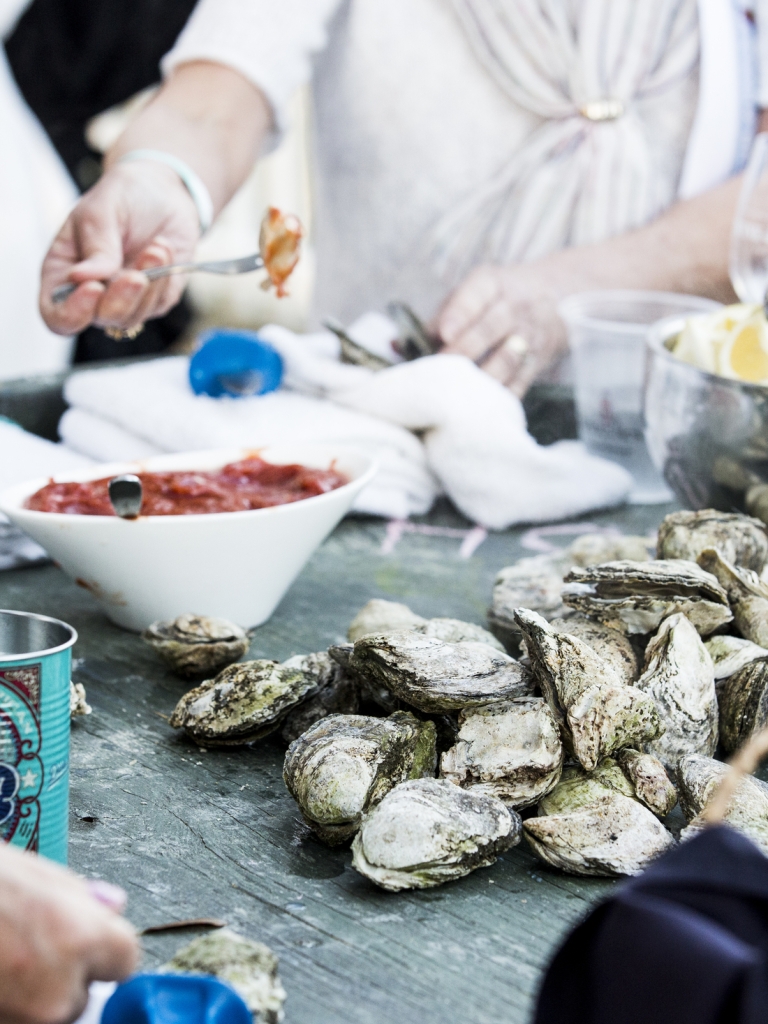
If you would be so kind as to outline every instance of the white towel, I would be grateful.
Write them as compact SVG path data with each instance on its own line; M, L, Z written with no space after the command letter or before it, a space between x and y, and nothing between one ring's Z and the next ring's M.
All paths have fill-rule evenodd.
M69 450L65 446L48 441L26 432L15 424L0 417L0 491L34 477L43 477L92 465L91 460ZM0 571L37 563L46 560L48 556L42 548L10 523L4 515L0 512Z
M632 485L631 477L619 466L590 455L575 441L540 447L527 432L521 403L509 391L462 356L438 355L377 372L338 362L338 340L329 333L301 336L274 324L258 332L279 350L285 365L284 387L276 393L251 398L221 399L193 395L187 381L188 361L178 356L125 367L81 371L68 380L64 393L72 407L61 420L60 433L69 446L99 458L142 457L151 452L309 441L351 444L376 457L382 467L378 477L357 501L356 509L397 519L428 510L441 487L468 518L484 526L500 530L516 523L555 520L623 502ZM368 318L368 328L381 334L381 317L375 322ZM365 322L350 329L363 342Z

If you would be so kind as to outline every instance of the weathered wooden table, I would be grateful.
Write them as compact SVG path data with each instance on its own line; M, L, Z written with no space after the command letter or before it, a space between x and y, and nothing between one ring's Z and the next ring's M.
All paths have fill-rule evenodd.
M572 878L547 869L522 845L507 853L493 867L433 890L398 894L380 892L352 870L348 850L329 850L305 835L281 777L283 746L269 739L254 750L201 752L169 727L166 720L186 685L165 671L139 638L109 624L90 597L51 566L0 573L0 606L63 617L78 629L75 678L86 686L93 713L72 726L70 862L75 870L122 884L129 894L129 918L139 927L206 915L222 918L241 933L269 944L280 958L288 1024L386 1024L393 1022L511 1024L528 1020L541 971L563 933L612 887L612 881ZM519 530L489 536L470 558L459 558L461 538L444 533L391 531L382 520L352 518L345 520L312 559L270 622L256 632L249 656L279 658L322 649L343 637L352 615L372 596L403 600L424 616L447 615L483 623L495 571L525 554ZM668 507L630 508L589 517L592 523L643 533L655 528ZM197 931L147 936L144 942L146 968L161 963ZM455 530L469 527L455 513L442 508L420 523ZM548 538L563 545L569 538L556 535Z

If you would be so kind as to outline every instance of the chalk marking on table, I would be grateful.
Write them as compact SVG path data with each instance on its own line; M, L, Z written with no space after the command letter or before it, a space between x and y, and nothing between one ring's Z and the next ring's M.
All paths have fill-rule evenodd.
M419 534L424 536L445 537L462 541L458 553L458 559L467 560L471 557L488 536L487 530L479 525L469 529L463 529L412 523L407 520L392 519L387 523L386 532L380 551L381 554L392 554L405 533Z

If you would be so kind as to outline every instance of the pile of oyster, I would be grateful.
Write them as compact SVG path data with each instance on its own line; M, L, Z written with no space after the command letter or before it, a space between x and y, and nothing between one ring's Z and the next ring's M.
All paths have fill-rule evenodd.
M278 731L288 744L283 777L309 829L327 845L351 843L354 868L389 891L433 886L488 865L524 837L535 853L551 866L579 875L632 875L677 842L666 818L678 804L689 823L683 837L702 827L702 812L726 770L715 752L731 753L768 720L768 538L764 523L746 516L707 511L673 513L662 522L655 559L645 538L590 534L577 539L568 549L524 560L498 573L489 616L492 633L477 625L447 618L423 619L403 604L373 599L353 618L346 643L280 663L261 659L230 666L184 695L170 721L202 746L249 744ZM768 851L768 786L751 777L740 787L726 818Z

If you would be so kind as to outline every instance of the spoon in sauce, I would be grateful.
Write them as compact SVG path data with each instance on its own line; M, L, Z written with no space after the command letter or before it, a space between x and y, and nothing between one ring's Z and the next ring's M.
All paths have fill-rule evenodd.
M117 516L126 519L134 519L139 516L141 509L143 496L142 483L138 476L131 474L126 474L110 479L108 486L109 498Z

